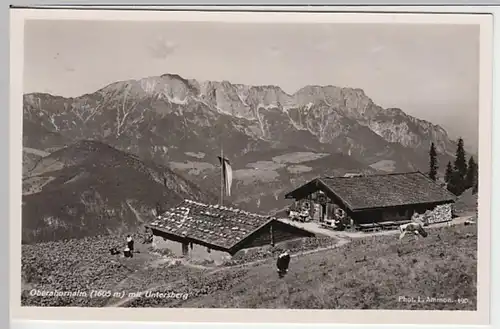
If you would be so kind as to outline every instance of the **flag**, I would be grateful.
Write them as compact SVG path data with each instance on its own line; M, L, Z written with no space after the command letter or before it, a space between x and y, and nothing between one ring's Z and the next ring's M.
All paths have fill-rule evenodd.
M228 159L224 157L218 156L218 158L222 167L222 172L224 185L225 193L227 196L231 196L232 176L232 169L230 163Z

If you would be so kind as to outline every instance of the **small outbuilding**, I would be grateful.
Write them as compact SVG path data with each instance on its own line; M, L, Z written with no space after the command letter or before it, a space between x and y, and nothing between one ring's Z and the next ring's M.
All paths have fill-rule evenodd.
M315 234L293 225L280 221L276 218L253 213L231 207L216 205L210 205L190 200L186 200L176 207L157 216L155 220L147 226L153 232L153 248L168 248L176 255L198 260L208 260L217 263L221 263L243 249L273 245L285 241L315 236Z

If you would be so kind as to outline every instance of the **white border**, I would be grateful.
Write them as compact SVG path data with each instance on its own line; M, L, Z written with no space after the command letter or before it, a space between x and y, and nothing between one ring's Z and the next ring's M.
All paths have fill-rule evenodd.
M90 320L111 321L118 319L125 321L171 321L216 322L222 319L226 322L241 323L281 323L285 318L287 323L351 323L354 319L357 323L370 324L381 323L394 324L398 323L413 324L456 324L461 325L489 323L490 241L491 149L492 89L492 17L485 15L480 16L462 15L439 15L352 13L333 14L321 13L247 13L243 12L227 13L206 12L202 13L186 12L137 11L13 10L11 14L11 108L10 125L11 129L10 168L11 206L10 219L11 255L10 259L11 275L11 314L12 318L54 320ZM22 139L21 135L22 119L22 110L23 24L25 19L133 20L138 21L151 20L247 22L264 23L262 22L305 24L328 23L374 23L423 24L427 23L450 24L481 24L480 67L480 106L479 121L480 125L479 150L480 189L478 275L478 312L442 311L390 311L372 310L332 311L292 310L239 310L193 309L111 309L64 308L64 312L57 308L20 308L20 231L21 179ZM399 11L410 9L398 7ZM433 6L430 11L438 11ZM353 9L361 11L359 7ZM340 10L336 7L331 10Z

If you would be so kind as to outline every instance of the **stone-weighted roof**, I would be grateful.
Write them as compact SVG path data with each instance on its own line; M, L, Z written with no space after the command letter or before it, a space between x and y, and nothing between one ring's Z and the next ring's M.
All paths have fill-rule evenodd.
M158 216L153 222L148 225L150 228L181 237L185 237L218 247L221 249L228 250L261 227L265 225L275 218L261 215L234 208L217 205L210 205L190 200L185 200L182 203Z

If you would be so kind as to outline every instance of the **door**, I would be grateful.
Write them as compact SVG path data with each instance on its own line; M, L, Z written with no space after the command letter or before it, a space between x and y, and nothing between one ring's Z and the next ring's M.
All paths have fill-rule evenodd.
M324 222L327 214L327 208L326 204L321 204L321 213L320 222Z

